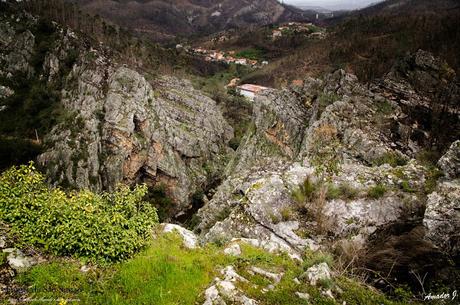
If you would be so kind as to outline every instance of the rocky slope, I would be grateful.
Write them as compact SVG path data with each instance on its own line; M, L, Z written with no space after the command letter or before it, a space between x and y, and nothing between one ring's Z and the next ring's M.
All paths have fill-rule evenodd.
M457 214L459 181L456 174L458 148L456 143L440 162L445 174L439 181L432 167L416 158L427 145L428 138L436 136L422 123L430 118L425 115L433 111L431 102L416 89L417 81L435 79L442 82L441 66L429 64L438 63L429 53L421 51L405 60L415 64L406 68L404 76L397 69L378 82L367 87L359 83L355 77L340 70L322 80L308 78L302 86L280 91L271 91L256 99L253 114L254 124L227 169L229 175L210 202L199 211L200 224L196 229L205 241L228 240L235 238L254 238L286 248L294 257L307 249L334 248L352 261L361 257L364 264L366 255L372 257L378 246L369 241L379 240L388 258L396 248L386 242L396 236L386 230L397 224L426 230L426 237L423 233L406 242L418 244L419 250L409 251L393 261L394 272L400 272L402 267L422 272L425 268L415 261L427 253L432 253L433 260L440 255L458 257L458 241L454 233L459 223ZM455 127L450 135L458 140L459 108L455 90L451 90L453 100L457 102L446 108L444 115L451 118ZM412 267L403 266L406 255L414 260ZM440 270L430 270L430 277L439 276ZM454 79L450 84L458 87L458 80ZM382 262L374 268L386 268ZM397 276L403 278L410 275L401 273Z
M8 85L14 86L18 75L25 75L29 83L36 82L49 88L59 87L56 108L60 109L53 128L44 138L45 151L38 158L38 162L50 176L50 181L67 187L88 188L95 190L112 189L120 182L131 184L144 182L152 186L163 187L177 205L170 211L175 213L186 210L193 194L202 191L220 175L227 161L227 157L232 151L227 144L233 136L233 130L223 117L215 102L191 86L190 82L171 77L146 77L116 61L104 47L95 48L85 45L85 41L72 31L62 29L56 26L50 30L53 34L53 47L38 54L40 44L30 30L21 30L20 23L29 23L30 28L37 26L37 21L26 15L4 16L0 31L0 42L6 47L1 50L1 74L5 78L2 91L7 95L15 95ZM8 105L5 99L5 115L21 105ZM32 65L37 55L41 58L38 67ZM75 54L69 66L69 54Z
M274 0L265 0L249 1L245 0L231 1L226 0L214 1L165 1L161 0L143 1L114 1L106 0L102 1L80 0L78 2L83 9L92 14L98 14L116 23L157 40L172 39L176 36L188 36L196 34L208 34L226 29L265 25L279 22L300 20L304 20L314 15L282 4Z
M75 33L52 23L44 24L27 14L2 14L0 22L0 115L2 119L19 120L21 112L43 119L50 115L52 128L36 142L43 140L44 151L37 159L50 178L50 182L72 188L113 189L117 183L146 183L153 188L162 186L177 205L170 207L169 216L182 214L190 209L194 197L203 197L202 191L219 183L216 193L211 192L193 222L201 243L215 242L229 245L223 252L236 257L245 243L271 252L286 251L293 260L302 260L306 250L334 251L345 269L351 266L379 271L415 285L417 279L410 274L428 274L428 280L441 279L445 284L455 286L458 275L459 239L459 145L460 131L458 77L446 64L423 50L405 58L380 80L364 86L355 76L339 70L320 79L307 78L302 83L283 90L269 90L255 100L253 107L253 121L236 153L227 146L234 133L214 101L192 87L190 82L169 76L154 76L134 70L115 58L103 45L95 46ZM246 281L228 265L205 292L206 304L222 304L227 297L240 304L258 304L233 284ZM317 264L306 270L305 276L314 287L319 275L328 280L328 265ZM432 145L444 154L436 166L421 158ZM275 268L269 270L251 269L249 274L267 277L274 286L280 277ZM191 233L179 228L195 246L199 242ZM39 97L46 102L34 104L34 97ZM50 90L55 93L51 96L41 94ZM341 293L325 290L330 295ZM42 112L43 108L56 111Z

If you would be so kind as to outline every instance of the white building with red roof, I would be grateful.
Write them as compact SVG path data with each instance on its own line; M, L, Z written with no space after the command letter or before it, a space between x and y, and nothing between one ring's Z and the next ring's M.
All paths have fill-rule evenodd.
M244 96L249 99L249 100L254 101L256 96L266 90L269 90L270 88L252 84L244 84L242 85L241 85L236 88L238 93Z

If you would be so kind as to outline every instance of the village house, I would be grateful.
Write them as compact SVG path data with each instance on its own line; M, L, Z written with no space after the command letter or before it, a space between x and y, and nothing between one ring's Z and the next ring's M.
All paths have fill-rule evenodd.
M236 59L235 62L237 64L243 65L247 65L248 60L244 58L239 58L241 59Z
M238 93L244 96L250 100L250 101L254 101L256 97L257 96L261 93L266 90L269 90L270 88L252 84L245 84L238 86L236 89Z
M273 30L272 35L272 39L274 40L280 37L282 37L282 32L279 30Z

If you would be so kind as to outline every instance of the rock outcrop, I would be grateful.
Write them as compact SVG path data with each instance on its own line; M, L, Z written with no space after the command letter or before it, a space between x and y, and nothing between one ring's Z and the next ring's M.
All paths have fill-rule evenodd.
M459 173L460 141L456 141L442 158L438 162L439 166L443 171L446 178L438 184L434 192L429 195L423 223L426 229L426 237L443 252L455 257L460 256L460 237L458 233L460 230L460 178Z
M225 166L232 151L227 144L233 136L233 131L214 101L193 87L190 82L170 76L147 76L129 68L116 54L102 45L97 46L68 29L61 28L58 24L45 22L29 15L12 10L12 14L0 14L0 111L5 111L11 101L3 105L3 100L11 95L14 102L37 92L43 96L41 104L22 109L10 110L15 115L32 107L49 108L45 113L49 118L40 120L53 127L48 135L39 134L44 140L44 152L38 158L39 163L49 176L51 183L72 188L88 188L96 191L113 189L120 182L129 184L146 183L150 186L164 189L176 205L168 209L171 215L187 210L193 194L200 193L222 176ZM10 82L20 89L16 92L9 86ZM37 130L33 140L39 142ZM28 95L22 90L34 91ZM26 89L19 88L23 81ZM41 41L36 41L35 36L39 36Z
M77 83L63 91L63 104L72 116L72 121L56 126L47 140L52 148L39 157L40 163L47 168L52 177L56 177L58 181L80 188L111 189L119 182L134 183L146 182L151 185L163 184L178 204L177 211L186 208L191 195L207 185L209 178L214 176L222 170L225 164L225 157L230 151L226 144L233 136L232 128L228 125L213 100L194 90L189 82L170 77L163 77L150 83L140 74L127 68L113 66L105 56L94 53L97 59L89 60L82 58L81 64L75 66L68 77Z
M55 28L54 47L41 53L42 66L38 69L30 65L36 53L37 45L32 34L28 31L16 33L16 27L9 24L22 22L18 19L0 23L0 46L4 46L0 55L1 77L9 77L20 74L32 77L38 70L42 74L34 76L42 83L60 84L60 103L63 109L51 133L45 137L46 150L38 159L51 178L51 182L74 188L89 188L95 190L112 189L120 182L131 184L144 182L152 186L164 185L167 192L177 204L173 212L186 210L193 194L199 192L221 175L231 150L227 144L233 136L233 130L224 118L213 100L193 88L190 82L165 76L147 79L141 74L119 63L103 48L94 49L86 46L72 31ZM9 87L1 86L0 94L3 98L15 94ZM30 17L26 22L35 23ZM71 61L68 54L74 54Z
M384 79L368 86L361 85L354 76L339 70L321 80L306 79L303 86L280 91L269 91L255 100L253 114L254 123L227 168L228 178L222 183L213 197L198 213L201 222L196 229L206 241L239 238L254 238L266 242L276 240L294 252L299 252L305 249L317 249L326 234L335 241L351 239L358 250L365 247L367 238L382 228L396 222L418 220L421 224L425 201L423 195L432 173L429 168L414 158L426 144L426 137L419 138L415 135L430 133L426 126L408 123L418 118L412 117L411 109L430 108L432 104L426 95L417 94L415 79L391 73ZM421 75L433 67L424 65L420 62L409 73ZM300 191L301 198L300 203L297 196ZM458 110L450 109L452 115Z
M438 161L438 165L441 169L446 177L449 179L455 179L460 177L460 139L452 144L450 148L444 156Z
M23 75L29 76L33 74L34 70L31 64L35 45L36 44L34 36L28 28L20 32L16 31L16 27L22 23L28 22L21 16L13 15L9 16L3 15L0 18L0 77L12 78L15 75L19 73Z

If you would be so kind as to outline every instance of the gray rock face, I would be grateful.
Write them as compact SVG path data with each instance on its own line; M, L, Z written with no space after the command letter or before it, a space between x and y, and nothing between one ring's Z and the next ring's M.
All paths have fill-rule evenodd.
M328 280L332 279L331 278L331 272L329 267L326 263L322 263L311 267L301 276L304 277L309 281L312 286L316 286L318 282Z
M412 157L419 147L409 140L403 140L403 128L392 129L388 126L398 126L407 115L401 106L402 102L387 99L388 88L382 89L376 86L367 88L360 84L355 77L339 70L322 80L306 79L303 88L281 91L271 91L254 101L254 126L246 135L234 158L227 168L228 177L219 187L215 195L198 213L201 222L196 229L205 241L238 238L258 239L262 242L277 241L297 254L304 249L317 249L321 241L321 234L316 231L320 226L336 239L353 238L362 246L367 238L379 228L419 213L424 205L411 190L424 188L426 169ZM320 181L328 175L328 183L338 188L342 186L354 193L353 198L341 198L344 194L329 199L324 193L323 199L317 198L301 205L293 199L293 193L308 176L313 182ZM325 163L330 162L329 157L334 158L337 164L334 173L324 172ZM378 186L382 189L380 195L372 195L370 190ZM309 234L314 239L304 238L305 233Z
M39 162L48 169L50 175L59 182L80 188L89 188L97 190L114 188L118 182L132 183L145 182L151 185L164 184L169 193L178 204L177 211L187 207L191 194L206 186L208 178L222 172L226 156L230 151L226 144L233 136L232 128L228 125L213 100L194 90L189 82L170 77L159 78L150 83L139 73L124 67L119 67L97 51L93 51L79 58L79 64L74 66L67 79L68 84L63 92L63 103L69 114L69 121L56 126L47 139L51 148L39 157Z
M426 230L426 238L433 242L440 250L453 256L460 255L460 239L457 234L460 230L460 181L459 177L460 171L460 141L455 141L445 155L439 160L438 164L444 173L446 180L439 183L435 191L428 196L427 204L423 223Z
M223 175L225 166L232 151L227 144L233 136L233 131L214 101L193 87L190 82L167 76L146 79L143 75L117 62L116 56L102 45L96 47L70 30L62 28L57 24L43 26L50 28L42 29L38 20L27 14L18 13L10 16L6 14L0 14L0 78L12 78L25 79L49 90L60 99L56 104L56 125L44 139L46 151L38 157L38 161L49 174L50 182L73 188L87 188L98 191L105 189L112 190L120 182L129 184L146 183L150 186L162 186L177 205L171 209L171 213L176 213L187 209L192 195L206 188L211 181ZM0 84L0 100L15 93L5 85ZM36 41L33 33L42 34L47 41ZM0 111L7 109L0 102Z
M423 222L426 229L426 237L436 245L441 251L449 254L455 256L460 254L460 239L458 235L460 231L460 180L453 180L440 183L436 191L429 195L427 205Z
M12 16L0 16L0 51L0 76L10 78L13 74L20 73L30 76L33 72L33 69L30 64L34 50L35 42L35 36L28 30L17 32L15 28L15 24L19 24L27 22L27 20L22 20L21 16L10 15Z
M442 170L445 176L450 179L460 178L460 140L453 143L450 148L444 156L438 161L438 165Z
M252 166L268 166L274 159L279 160L292 160L298 155L305 129L307 126L306 122L311 115L312 109L307 108L297 97L295 93L287 90L278 91L272 90L258 97L253 104L253 124L245 136L237 152L236 157L232 160L227 168L227 173L236 172L247 172Z

